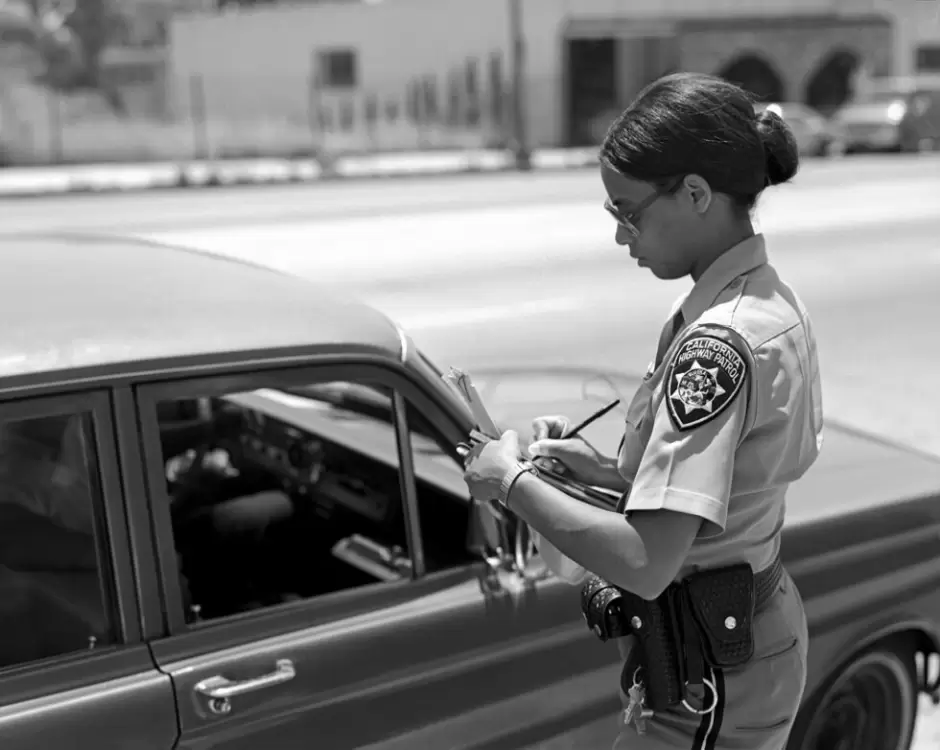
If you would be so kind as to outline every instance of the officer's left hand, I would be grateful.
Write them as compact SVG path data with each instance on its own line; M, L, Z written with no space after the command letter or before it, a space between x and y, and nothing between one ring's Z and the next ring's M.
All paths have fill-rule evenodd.
M518 434L512 430L506 430L499 440L495 440L475 446L466 459L464 477L471 494L476 500L487 502L498 497L501 482L508 471L521 457Z

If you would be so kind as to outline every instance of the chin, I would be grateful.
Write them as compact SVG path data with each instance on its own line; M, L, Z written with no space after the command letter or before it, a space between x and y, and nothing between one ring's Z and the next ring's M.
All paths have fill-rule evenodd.
M681 278L687 274L685 274L676 272L671 269L648 267L648 270L659 279L664 280L673 280Z

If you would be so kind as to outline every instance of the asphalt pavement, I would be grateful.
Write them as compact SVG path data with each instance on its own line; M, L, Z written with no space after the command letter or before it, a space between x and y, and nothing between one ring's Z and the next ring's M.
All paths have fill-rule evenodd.
M602 208L603 191L594 169L550 173L485 175L102 195L82 195L5 201L0 237L40 231L130 234L256 260L347 290L379 306L410 329L417 343L439 364L475 368L491 363L602 365L642 373L653 354L658 334L671 304L690 282L658 282L613 242L614 226ZM940 455L940 332L940 158L926 157L852 157L835 161L811 160L793 184L768 191L756 214L773 262L804 300L814 321L820 349L826 415ZM921 723L918 749L940 745L940 717Z
M5 222L7 232L37 227L34 211L55 207L41 224L53 229L127 233L256 260L350 291L374 303L407 326L419 344L442 365L476 366L506 362L602 365L643 372L671 302L688 288L688 282L658 282L613 242L613 224L602 209L603 190L593 169L565 173L515 174L358 183L49 199L49 204L15 202ZM808 305L820 343L826 414L940 454L940 404L935 397L940 346L936 325L940 301L940 158L871 157L809 162L794 184L767 191L756 213L774 263Z

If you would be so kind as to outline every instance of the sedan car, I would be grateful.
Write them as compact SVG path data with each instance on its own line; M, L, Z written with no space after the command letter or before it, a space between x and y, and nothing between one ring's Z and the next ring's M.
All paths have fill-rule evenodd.
M766 109L771 109L781 116L789 126L794 135L801 155L814 156L841 156L845 149L844 133L840 124L825 117L810 106L797 102L786 102L782 103L761 103L754 108L758 113Z
M863 92L834 114L834 118L845 134L846 150L851 152L874 151L923 152L940 149L940 76L924 76L876 78L870 81Z
M157 750L342 749L528 748L586 726L599 726L601 734L574 746L606 746L616 731L619 666L616 647L599 643L581 621L577 590L548 573L516 518L497 521L468 498L457 448L473 427L472 416L405 332L376 310L302 280L246 263L157 245L96 237L37 237L3 240L0 308L6 324L0 342L0 730L4 750L76 748ZM809 687L790 748L834 748L864 736L878 748L905 748L910 742L919 692L938 693L917 665L940 645L940 461L833 424L818 464L791 492L783 556L805 599L811 636ZM550 410L581 418L614 393L627 395L640 379L629 374L570 369L471 373L499 423L527 431L530 418ZM613 413L584 434L596 444L616 449L623 417Z

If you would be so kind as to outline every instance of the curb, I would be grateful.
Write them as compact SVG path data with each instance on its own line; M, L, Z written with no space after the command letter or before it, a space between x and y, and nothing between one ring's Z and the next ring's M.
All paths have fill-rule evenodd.
M73 167L9 167L0 169L0 197L31 197L79 193L124 192L160 189L199 188L223 186L302 183L356 179L418 177L513 171L517 168L511 152L496 150L475 150L339 156L327 163L314 159L256 159L159 163L82 165ZM554 149L532 152L530 169L540 171L582 168L597 165L597 149Z

